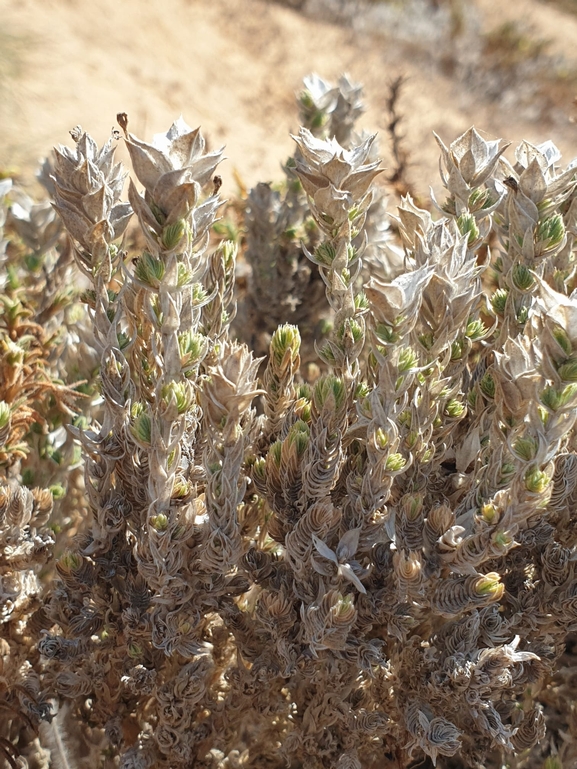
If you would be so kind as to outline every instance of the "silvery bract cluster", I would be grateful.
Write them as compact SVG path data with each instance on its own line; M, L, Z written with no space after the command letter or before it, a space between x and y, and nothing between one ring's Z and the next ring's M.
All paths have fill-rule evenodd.
M406 196L391 216L398 239L392 246L373 248L383 233L393 239L383 208L374 138L354 135L352 127L361 110L360 89L344 78L335 87L312 75L300 100L304 121L282 186L258 185L245 200L246 243L218 242L212 233L222 205L215 173L222 152L207 152L203 136L180 119L149 144L131 134L126 114L118 118L135 173L123 202L124 170L113 163L113 139L102 149L78 128L72 133L76 148L57 150L54 164L43 167L69 240L63 240L49 209L3 183L0 345L0 623L0 756L11 766L145 767L402 769L425 762L441 767L563 769L577 762L577 730L569 701L574 695L570 636L577 628L577 441L577 277L575 266L577 171L561 167L555 146L522 143L508 161L502 142L485 140L473 127L447 147L440 139L443 192L430 213ZM234 324L236 259L250 265L247 302ZM72 258L84 277L73 289ZM260 326L268 302L274 323ZM41 267L53 268L56 289Z

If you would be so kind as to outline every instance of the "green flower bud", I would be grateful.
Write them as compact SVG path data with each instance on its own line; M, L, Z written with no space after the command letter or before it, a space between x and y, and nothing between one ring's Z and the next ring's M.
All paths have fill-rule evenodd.
M48 488L51 494L54 499L63 499L66 494L65 488L60 484L53 484Z
M462 358L464 349L464 342L461 340L457 340L452 343L451 348L451 361L459 360Z
M375 434L375 438L377 445L380 449L385 449L388 444L389 440L388 435L381 429L383 428L378 428Z
M501 577L497 572L492 572L480 577L476 582L475 589L476 594L480 596L492 596L496 599L499 599L502 595L504 591L504 586L500 582Z
M135 275L138 280L153 288L158 288L163 280L165 273L165 266L164 262L151 254L147 252L143 252L136 262L135 269Z
M343 381L334 375L329 375L321 378L315 385L313 393L313 398L315 405L319 411L327 404L334 404L335 410L339 410L344 404L346 397L346 387Z
M315 257L319 263L327 266L331 265L336 257L336 248L331 244L327 242L321 244L316 248L314 253Z
M386 344L394 344L399 341L399 336L397 332L391 327L381 323L376 326L375 333L379 340L380 341Z
M433 346L435 341L432 333L430 332L419 334L418 339L420 343L426 350L430 350Z
M0 430L7 427L11 421L11 410L9 404L4 401L0 401Z
M309 423L311 419L311 405L309 400L304 398L299 398L294 405L294 411L295 415L305 422Z
M434 456L435 452L435 448L428 448L423 454L420 460L420 464L425 464L432 460Z
M515 287L521 291L526 291L530 289L534 286L535 282L533 275L529 269L524 264L516 264L512 271L512 280Z
M144 412L146 408L145 404L139 401L134 401L131 405L131 416L133 419L137 417Z
M547 248L551 248L559 244L562 240L565 234L565 228L562 215L557 213L540 222L535 233L535 242L545 243Z
M141 646L133 642L128 645L128 656L132 659L137 659L141 657L143 653Z
M398 424L410 429L412 424L412 415L410 410L407 409L403 411L398 415Z
M300 459L304 453L309 443L310 429L307 423L301 420L299 420L292 425L286 440L289 446L294 446L296 451L297 457Z
M183 287L189 285L191 282L193 277L193 273L188 269L184 263L178 263L177 268L177 287Z
M339 342L342 342L346 336L350 336L355 344L358 342L364 337L364 327L353 318L347 318L339 328L336 335Z
M135 419L131 427L131 431L134 437L141 443L147 445L151 444L152 423L150 415L145 412L141 412Z
M348 594L344 596L340 595L336 603L332 608L331 613L335 614L337 617L341 616L345 616L349 614L354 605L352 596Z
M499 531L495 532L492 538L492 542L499 548L503 549L508 548L512 545L513 541L513 537L509 533L505 531Z
M487 372L483 377L480 382L480 388L483 394L487 397L492 399L495 395L495 383L493 378L491 374Z
M484 324L480 319L474 319L469 322L467 326L466 332L466 336L473 341L483 338L487 332L487 329Z
M550 482L550 477L544 472L536 468L530 468L525 475L525 486L527 490L533 493L542 493L546 489Z
M464 413L466 409L464 404L455 399L451 399L446 403L444 411L445 415L452 418L456 418L461 417Z
M277 468L280 468L281 463L282 443L279 439L276 442L272 444L270 448L267 456L273 461Z
M516 472L516 467L513 463L509 462L505 462L501 464L500 481L500 486L508 484L511 478Z
M409 371L409 370L418 366L418 358L416 354L410 347L402 349L399 355L398 367L399 373L403 373Z
M561 379L565 382L577 382L577 359L570 359L558 367L558 373Z
M14 342L8 338L1 340L6 362L11 366L16 366L23 363L25 355L25 351L18 343Z
M226 240L221 243L219 249L221 253L224 266L226 271L228 272L233 270L236 260L238 248L234 240Z
M319 348L319 355L321 359L329 365L334 365L336 362L336 357L333 349L331 343L327 342L323 346Z
M405 440L405 444L410 451L416 446L420 436L417 431L412 431L407 434Z
M195 283L192 288L192 300L193 304L197 306L205 303L208 295L207 291L201 283Z
M263 482L266 480L266 460L263 458L257 458L252 465L252 470L254 477Z
M570 339L565 331L562 327L558 326L553 329L553 335L556 341L559 345L567 357L571 356L572 352L572 344Z
M277 366L280 366L287 352L290 351L290 359L293 364L297 361L300 349L301 339L298 327L294 325L286 324L277 328L273 334L270 344L270 351Z
M473 190L469 197L468 204L469 210L474 212L486 208L490 208L494 202L490 194L489 190L485 189L483 190L479 188L474 190Z
M178 477L174 482L172 491L171 495L171 499L176 500L182 500L187 498L190 494L192 490L192 485L182 477Z
M358 401L365 399L369 394L372 391L367 382L361 380L358 384L355 390L355 400Z
M534 438L530 436L518 438L513 445L513 450L518 457L524 461L529 462L535 458L539 445L538 441Z
M184 219L180 219L175 222L164 227L162 231L161 242L164 248L169 251L175 249L180 243L187 230L186 222Z
M58 566L62 572L69 573L79 570L83 563L83 556L68 550L67 549L57 562Z
M179 415L183 414L189 410L195 402L195 394L191 384L186 380L178 382L172 381L163 386L161 395L163 403L166 409L174 401Z
M508 296L508 289L500 288L495 291L491 298L491 304L492 308L496 315L502 315L504 314Z
M497 523L500 517L498 509L494 505L490 503L485 503L481 508L481 515L484 521L489 524L492 525Z
M457 225L462 235L468 235L468 246L471 247L478 239L480 235L480 232L476 222L475 217L468 213L462 213L457 220Z
M182 368L188 367L197 363L201 360L206 349L206 338L201 334L195 333L191 330L178 335L178 339L181 363Z
M396 472L401 470L406 466L407 461L402 454L398 453L391 453L387 459L386 464L386 469L391 472Z
M160 225L164 224L166 220L166 216L162 210L153 200L149 201L149 206L155 218Z
M160 514L151 516L150 521L151 526L158 532L161 533L167 530L169 521L168 522L168 517L164 514Z

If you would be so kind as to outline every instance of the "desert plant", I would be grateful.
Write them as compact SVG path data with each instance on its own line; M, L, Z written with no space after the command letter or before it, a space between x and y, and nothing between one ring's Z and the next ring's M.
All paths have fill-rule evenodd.
M245 254L228 240L213 247L210 232L222 206L214 174L222 152L207 152L201 133L179 120L148 144L130 133L127 115L119 115L120 131L102 149L80 128L71 132L75 147L57 149L52 174L54 206L69 234L63 241L50 215L4 187L9 215L2 248L3 286L0 521L3 631L0 706L5 712L0 748L9 766L196 767L404 768L421 761L449 767L569 766L577 759L574 721L563 699L571 689L568 642L577 626L575 555L577 352L575 274L576 170L561 170L555 146L519 144L513 164L505 159L506 143L485 140L473 127L448 146L439 140L446 199L436 202L437 218L405 197L395 214L403 265L383 264L369 280L363 278L363 257L385 207L375 207L375 181L381 173L373 136L355 136L346 120L345 145L323 132L344 94L357 111L359 92L344 80L336 88L312 78L301 104L314 118L294 136L296 148L280 193L261 186L249 194ZM260 296L279 297L262 376L253 350L235 337L234 261L247 255ZM284 293L310 281L313 272L326 297L324 336L314 324L282 319ZM64 422L83 450L84 493L72 482L78 458L65 452L51 474L41 466L41 447ZM113 142L125 141L135 174L122 201L125 171L113 161ZM301 347L316 344L318 371L309 381L301 372ZM294 270L280 287L275 259L290 253ZM241 332L245 340L257 335L258 313ZM135 216L139 237L125 236L130 216ZM70 500L85 511L85 523L75 520ZM56 546L54 568L39 571ZM54 497L53 537L46 529ZM72 277L72 257L82 278Z

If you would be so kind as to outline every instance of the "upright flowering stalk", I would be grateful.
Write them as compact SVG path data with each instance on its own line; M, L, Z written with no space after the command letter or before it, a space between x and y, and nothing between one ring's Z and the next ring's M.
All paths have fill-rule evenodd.
M380 161L368 162L374 135L350 150L344 150L335 139L324 141L315 138L308 130L303 128L295 139L299 150L296 172L308 196L313 217L324 236L324 242L308 257L318 266L325 284L328 301L335 313L333 337L320 352L321 358L351 383L358 372L357 360L364 344L365 326L363 315L366 310L364 296L355 290L355 280L361 268L360 252L352 243L363 227L367 210L372 199L371 184L380 171Z
M198 129L192 130L180 118L166 134L157 136L153 144L142 142L127 131L127 116L119 116L136 176L144 186L144 196L140 195L131 180L129 187L129 199L138 217L149 251L142 256L143 264L135 273L146 287L141 308L151 323L152 333L150 344L158 373L153 392L142 394L150 401L151 439L149 487L155 515L167 513L179 459L179 442L185 422L184 417L194 406L195 398L189 371L183 371L181 343L184 334L195 335L198 331L201 318L201 309L208 299L199 281L207 269L206 251L210 226L214 220L219 203L217 193L204 200L200 200L202 186L209 182L223 152L204 153L204 139Z
M347 75L342 75L334 85L325 80L314 72L303 79L304 87L298 98L301 125L311 132L317 138L329 138L334 137L341 146L348 149L351 144L353 130L357 120L365 111L362 99L362 85L351 81Z
M70 133L76 144L75 151L63 146L55 149L54 180L54 204L73 240L79 266L92 278L100 277L105 281L110 279L117 261L115 257L117 250L110 245L122 235L132 214L130 206L120 200L126 176L121 164L114 164L114 146L111 138L100 150L89 135L77 127Z

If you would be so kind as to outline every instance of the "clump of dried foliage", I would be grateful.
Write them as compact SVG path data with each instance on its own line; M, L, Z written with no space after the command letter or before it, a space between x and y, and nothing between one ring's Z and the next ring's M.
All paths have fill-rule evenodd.
M220 151L207 152L201 133L179 120L150 144L131 134L126 115L119 115L120 130L101 148L79 128L73 131L74 148L60 147L39 175L53 201L36 203L8 179L0 183L0 616L0 763L16 767L158 767L351 769L413 766L569 768L577 762L574 632L577 627L577 309L576 276L577 166L562 168L556 147L522 142L507 161L501 141L486 141L473 127L447 146L439 139L445 195L432 214L404 196L395 214L387 214L375 137L354 131L362 110L361 89L344 76L336 85L310 75L299 98L302 127L281 183L257 185L245 198L240 242L218 241ZM114 142L124 140L135 172L123 201L126 173L114 160ZM236 295L237 257L249 277Z

